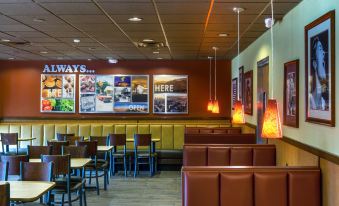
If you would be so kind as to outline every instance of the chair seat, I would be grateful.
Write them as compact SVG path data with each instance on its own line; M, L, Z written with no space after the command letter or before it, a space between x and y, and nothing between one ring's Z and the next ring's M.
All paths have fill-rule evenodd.
M144 158L149 157L151 156L152 157L157 157L157 153L150 153L152 154L148 153L139 153L138 152L137 157L140 158L146 157Z
M62 193L66 193L67 191L67 182L56 182L56 186L53 188L52 192L53 194ZM77 191L82 188L82 186L83 184L79 182L71 182L70 185L70 191Z
M82 183L85 183L85 179L79 176L71 176L71 182L80 183L78 182ZM67 181L67 177L59 177L55 179L55 182L58 183L65 183L65 185Z
M97 162L96 166L94 161L90 162L88 165L87 164L85 168L88 169L95 169L93 168L102 169L107 169L109 164L108 165L108 161L104 160L97 160Z

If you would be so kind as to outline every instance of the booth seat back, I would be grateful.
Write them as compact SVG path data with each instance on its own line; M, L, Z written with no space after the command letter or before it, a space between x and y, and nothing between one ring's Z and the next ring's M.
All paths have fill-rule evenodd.
M62 121L56 121L56 124L52 121L41 122L7 123L0 123L0 132L6 133L9 132L17 132L20 138L34 137L35 139L31 142L21 142L19 146L25 146L30 144L35 145L46 145L48 140L56 139L56 133L73 133L77 136L82 136L86 137L93 136L105 136L110 133L122 134L126 134L127 138L133 138L134 133L148 134L152 134L152 138L157 138L161 140L156 145L157 149L163 149L167 150L176 149L182 149L184 140L185 127L188 126L199 126L198 125L218 127L226 127L228 121L221 121L209 122L203 121L201 124L198 120L194 125L194 121L187 121L186 123L183 121L164 122L158 121L146 121L144 120L137 123L129 122L126 123L122 122L100 122L96 121L83 123L80 121ZM127 148L132 148L134 143L129 143Z
M242 132L242 128L240 127L186 127L185 132L185 134L214 134L212 133L219 134L241 134Z
M256 142L256 135L254 134L230 134L214 133L210 133L202 134L204 133L195 134L185 133L184 143L187 144L255 144Z
M183 165L186 166L276 166L276 145L261 145L257 144L245 145L212 145L214 144L206 145L184 145L183 158Z
M183 167L182 172L182 180L183 206L266 206L321 206L321 180L320 169L315 167L223 167L218 168L214 167Z

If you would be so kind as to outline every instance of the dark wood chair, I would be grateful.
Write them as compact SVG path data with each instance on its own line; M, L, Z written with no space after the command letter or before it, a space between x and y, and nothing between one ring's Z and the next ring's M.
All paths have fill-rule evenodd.
M98 178L103 176L104 180L104 190L107 190L108 178L108 169L109 169L107 161L98 161L97 158L97 142L95 141L77 141L76 144L78 146L86 146L87 148L87 157L90 157L92 160L92 162L85 167L86 171L90 171L89 181L89 185L91 183L92 173L93 170L95 173L96 185L97 195L101 194L100 193L99 189L100 190L99 182ZM103 175L99 175L98 171L103 171Z
M51 182L52 181L53 173L53 167L54 163L52 162L47 163L43 162L20 162L20 177L21 181L47 181ZM45 203L50 203L50 193L49 191L45 197ZM43 203L43 198L40 198L40 203Z
M155 164L155 168L157 163L156 157L157 159L157 154L153 152L151 134L135 134L134 137L134 176L135 178L138 172L139 174L139 165L142 164L148 164L149 166L150 175L151 177L154 172L154 162ZM141 150L137 149L140 147L147 147L147 150ZM145 160L147 161L142 161Z
M62 147L65 146L69 146L69 142L67 141L48 141L47 144L48 146L52 146L52 155L61 155L62 153Z
M59 141L66 141L67 137L75 136L75 134L74 133L66 134L61 133L57 133L56 135L56 139Z
M7 181L8 179L8 171L9 163L7 162L0 162L0 181Z
M108 136L90 136L89 139L89 141L97 141L97 145L100 146L104 146L108 145Z
M41 158L42 162L48 163L53 162L54 163L53 176L53 181L56 182L56 187L51 191L52 195L62 195L61 202L53 201L52 204L59 204L63 205L66 203L70 205L75 201L79 200L80 206L84 205L83 204L83 197L86 203L85 183L85 179L81 179L81 181L72 181L71 172L71 166L70 155L43 155ZM74 199L72 200L72 193L76 193L79 195ZM69 200L65 201L65 196L66 194Z
M1 133L0 136L1 136L2 150L3 154L10 153L9 148L9 146L13 146L14 145L16 146L16 150L15 154L18 155L19 151L18 137L18 133Z
M20 175L20 163L23 162L28 162L29 160L28 156L26 155L20 155L10 156L2 155L1 158L1 162L7 162L9 166L8 167L8 175Z
M41 157L41 155L51 155L52 153L52 146L32 146L28 145L27 148L27 153L29 157L29 159L40 159Z
M78 146L73 145L69 146L63 146L62 149L62 155L70 155L72 159L73 158L87 158L87 146Z
M0 206L10 206L10 184L8 183L3 183L5 184L0 184Z
M111 160L112 169L111 172L113 176L115 173L115 167L118 162L115 160L122 159L123 159L124 171L125 178L127 175L127 158L129 161L129 170L131 173L131 156L132 156L130 152L127 152L126 147L126 134L109 134L108 137L108 142L110 146L113 146L113 148ZM123 147L122 151L120 150L119 152L118 148L120 147Z

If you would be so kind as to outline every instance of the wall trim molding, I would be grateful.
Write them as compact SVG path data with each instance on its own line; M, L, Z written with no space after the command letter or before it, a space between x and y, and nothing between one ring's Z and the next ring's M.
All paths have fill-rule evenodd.
M327 160L336 164L339 165L339 156L336 155L309 145L302 143L291 138L286 136L283 136L283 138L278 140L288 143L303 150L311 153L323 159ZM256 125L249 123L246 122L245 125L251 128L256 129L257 127Z

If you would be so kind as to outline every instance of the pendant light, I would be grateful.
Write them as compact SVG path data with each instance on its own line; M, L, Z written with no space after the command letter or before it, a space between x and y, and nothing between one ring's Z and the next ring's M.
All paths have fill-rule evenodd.
M218 48L217 47L213 47L214 52L215 56L214 58L215 62L214 67L215 65L215 86L214 84L215 88L215 96L212 112L213 113L219 114L220 113L218 100L217 99L217 84L216 86L217 78L217 70L216 63L217 65L216 56L216 52Z
M234 111L232 119L232 123L235 124L243 124L245 123L244 112L244 107L242 103L239 99L239 93L238 91L237 99L234 104ZM240 12L245 11L243 10L245 9L236 7L232 10L237 13L237 19L238 39L238 69L240 65L240 56L239 58L240 50ZM239 87L241 83L242 82L239 82Z
M211 74L212 76L211 72L212 58L213 57L208 57L209 61L209 101L207 107L207 111L212 111L213 107L213 103L211 91L211 85L212 79Z
M264 114L264 118L262 130L262 138L282 138L282 134L280 116L279 111L278 104L276 99L274 99L273 91L273 80L272 82L272 99L268 100L266 109ZM271 36L271 53L272 59L271 57L272 67L272 81L273 79L274 75L274 48L273 33L274 17L273 4L273 0L271 0L271 15L272 13L271 20L270 30Z

